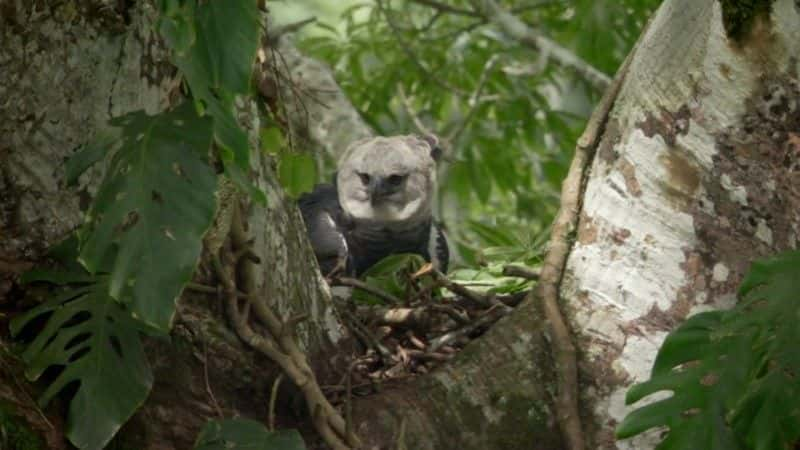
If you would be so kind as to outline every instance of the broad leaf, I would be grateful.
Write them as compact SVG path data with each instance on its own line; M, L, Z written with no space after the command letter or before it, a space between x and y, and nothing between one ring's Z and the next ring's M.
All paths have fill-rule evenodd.
M304 192L309 192L313 189L317 176L316 164L313 156L307 153L284 152L280 157L278 171L279 181L286 192L293 197L297 197Z
M65 169L65 178L67 185L72 185L76 183L80 175L105 156L110 150L117 150L120 137L117 129L111 129L95 138L95 139L80 149L71 157L67 161Z
M189 281L202 250L202 237L211 224L215 209L216 178L207 160L211 142L210 119L198 117L190 104L186 103L176 110L155 116L135 112L114 120L113 124L122 128L122 147L114 156L81 232L82 241L80 260L91 273L97 273L105 260L113 259L109 283L109 295L118 300L128 302L131 312L145 323L163 331L168 331L174 311L174 304L185 283Z
M207 422L200 434L194 448L196 450L305 450L306 447L299 433L295 430L281 430L272 432L268 430L261 423L251 420L250 419L227 419Z
M126 309L108 295L108 276L97 276L94 283L78 287L70 287L49 301L30 310L10 323L12 335L18 335L26 325L45 320L44 327L21 356L27 365L26 376L31 380L38 380L47 369L63 368L38 400L43 407L59 392L72 386L77 388L70 402L67 418L67 437L77 447L83 449L99 449L104 447L119 429L144 402L152 386L152 377L139 336L139 326ZM79 278L83 273L52 277L57 281Z
M386 257L368 269L362 276L367 284L397 297L403 297L406 291L408 282L408 275L422 267L425 263L424 259L419 255L415 254L394 254ZM386 301L361 290L355 290L353 294L353 299L358 302L368 304L379 304L384 303Z
M658 449L728 449L747 448L761 450L792 447L800 437L800 410L796 406L800 391L800 356L796 350L800 335L796 320L800 312L800 252L790 252L771 259L755 263L740 287L740 293L745 296L733 310L701 313L690 318L667 337L656 358L650 380L636 385L629 390L625 401L630 404L659 391L672 391L672 396L639 408L628 415L617 430L618 438L631 437L653 427L666 426L669 430Z
M249 144L247 134L237 123L234 113L236 96L245 96L249 93L252 69L260 36L259 17L256 2L252 0L238 0L210 1L199 3L194 0L187 0L180 8L166 1L161 5L164 15L160 24L160 32L174 52L173 61L184 76L199 107L213 117L213 130L215 139L221 150L220 154L227 175L242 189L262 203L266 200L265 195L250 182L246 175L249 168Z

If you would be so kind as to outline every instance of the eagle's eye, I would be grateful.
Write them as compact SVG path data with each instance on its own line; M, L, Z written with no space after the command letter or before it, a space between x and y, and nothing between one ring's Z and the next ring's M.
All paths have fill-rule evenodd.
M365 186L369 184L371 179L369 174L358 172L357 173L361 181Z
M388 177L387 180L388 183L393 186L398 186L406 179L407 175L393 174Z

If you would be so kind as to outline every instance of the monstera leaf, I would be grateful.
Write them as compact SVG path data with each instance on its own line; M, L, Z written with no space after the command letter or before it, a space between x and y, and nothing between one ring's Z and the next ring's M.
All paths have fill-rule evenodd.
M208 422L200 433L194 450L302 450L306 449L303 441L298 432L294 430L284 430L272 432L266 429L261 423L245 419L228 419Z
M211 120L197 116L190 102L174 110L155 116L149 116L142 112L133 112L111 122L122 130L121 146L112 159L81 232L81 249L79 260L91 273L97 273L104 261L112 261L108 283L108 294L117 300L127 302L133 315L150 326L167 332L174 312L174 303L196 266L202 247L202 237L211 224L215 210L216 176L207 161L211 142Z
M740 288L741 301L733 310L701 313L690 318L667 337L658 354L649 381L633 386L628 392L626 402L630 404L658 392L671 391L672 395L637 409L628 415L616 431L619 438L627 438L654 427L666 426L668 431L658 449L732 449L745 448L763 450L791 447L800 437L800 409L796 407L800 394L800 356L796 350L800 337L796 319L800 313L800 252L792 252L755 264Z
M260 34L259 17L256 2L251 0L235 0L199 2L191 0L179 3L174 0L161 0L160 33L173 51L173 61L185 78L198 105L214 118L213 125L214 137L221 150L220 154L227 174L235 183L259 201L265 201L265 195L249 182L246 174L249 169L249 146L247 134L237 123L234 114L234 102L237 96L246 95L250 90L251 76Z
M26 376L31 380L38 380L47 369L61 368L38 401L43 407L59 392L72 386L77 387L69 405L66 434L69 440L77 447L83 449L102 449L145 400L152 386L152 377L139 336L139 326L126 308L108 295L110 277L104 275L92 276L78 269L73 271L41 271L29 273L25 278L26 282L43 281L59 284L66 282L75 283L50 300L28 311L11 322L11 333L16 336L28 325L34 327L44 321L44 327L21 355L27 365Z

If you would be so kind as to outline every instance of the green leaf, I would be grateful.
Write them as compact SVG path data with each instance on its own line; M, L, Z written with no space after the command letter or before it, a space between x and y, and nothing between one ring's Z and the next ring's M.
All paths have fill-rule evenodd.
M27 325L37 319L46 321L43 328L21 356L27 365L26 376L31 380L38 380L48 368L63 368L41 396L38 403L43 407L59 392L71 386L77 386L69 405L66 433L70 441L77 447L83 449L99 449L104 447L119 429L144 402L152 386L152 377L138 333L138 325L127 310L108 295L108 276L98 276L91 285L68 289L58 296L28 311L11 322L11 333L16 336ZM55 278L74 279L74 275Z
M414 272L420 268L425 264L425 260L419 255L415 254L394 254L386 257L368 269L362 276L367 284L397 297L403 297L406 292L408 280L406 275ZM361 290L355 290L353 294L353 299L357 302L368 304L381 304L386 301Z
M281 156L279 161L278 170L279 181L286 192L294 198L305 192L310 192L313 188L317 178L316 164L313 156L307 153L284 152Z
M285 139L282 132L278 127L273 126L271 127L265 127L261 129L260 134L261 151L271 154L280 154L285 149L286 145Z
M161 8L172 12L161 19L160 31L172 49L174 62L186 79L199 109L207 111L214 119L213 128L215 140L221 148L220 155L228 176L243 190L263 204L266 200L265 195L248 180L246 173L249 169L249 144L246 132L239 126L234 115L234 103L237 96L246 96L250 91L250 79L260 37L259 17L256 2L252 0L207 1L197 4L196 0L187 0L182 8Z
M757 261L753 263L747 275L741 283L739 291L739 296L745 296L754 291L757 287L762 286L779 277L784 276L792 276L800 274L800 252L787 252L772 258L761 261Z
M497 226L493 226L472 220L467 222L470 230L477 234L484 242L485 244L500 247L510 247L521 246L521 244L517 238L510 233Z
M650 380L630 387L625 402L630 404L661 391L672 391L672 396L639 408L630 413L618 427L617 436L622 438L630 437L654 427L665 426L669 429L658 449L730 449L747 448L760 450L790 448L800 437L800 410L796 406L800 391L800 356L796 350L800 335L796 320L800 313L798 294L800 288L800 252L790 252L754 264L739 290L745 296L733 310L706 312L693 316L667 336L654 363Z
M299 433L295 430L287 430L269 431L260 423L252 420L239 418L210 421L205 425L198 438L194 448L196 450L305 450L306 447Z
M65 169L65 179L68 186L74 185L77 181L80 175L84 173L87 169L103 158L112 149L116 150L115 142L119 141L119 133L112 129L107 132L102 134L86 145L82 147L72 156L67 161Z
M123 129L122 147L114 156L87 217L87 222L81 231L81 244L80 262L92 273L98 273L106 260L113 261L109 284L109 295L116 299L128 301L132 313L150 326L163 331L169 330L176 300L185 283L189 281L202 250L202 237L211 224L215 210L216 176L207 161L211 140L210 120L197 116L190 104L186 103L173 111L150 117L142 112L134 112L113 121Z

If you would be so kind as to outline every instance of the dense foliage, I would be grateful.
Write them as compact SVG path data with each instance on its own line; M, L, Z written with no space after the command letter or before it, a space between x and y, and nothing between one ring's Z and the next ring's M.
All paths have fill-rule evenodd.
M800 437L800 410L796 407L800 394L800 354L797 350L800 334L796 318L800 316L800 252L796 251L755 263L740 287L740 302L734 309L727 311L709 311L691 317L668 336L660 349L653 367L650 380L632 387L627 394L626 403L631 404L659 392L671 391L672 395L641 407L628 415L617 431L617 435L622 438L633 436L651 428L665 426L668 430L658 448L674 450L691 449L749 449L762 450L792 448Z
M440 172L439 218L444 220L462 262L469 266L492 260L530 260L536 258L545 232L557 208L561 181L567 170L576 140L602 90L562 63L555 53L560 49L610 77L626 55L659 0L591 1L506 1L497 3L553 46L533 49L498 25L488 2L460 0L448 1L382 0L356 3L343 13L343 23L323 23L300 42L305 51L329 62L347 95L377 133L387 135L426 131L436 132L445 142L447 162Z

